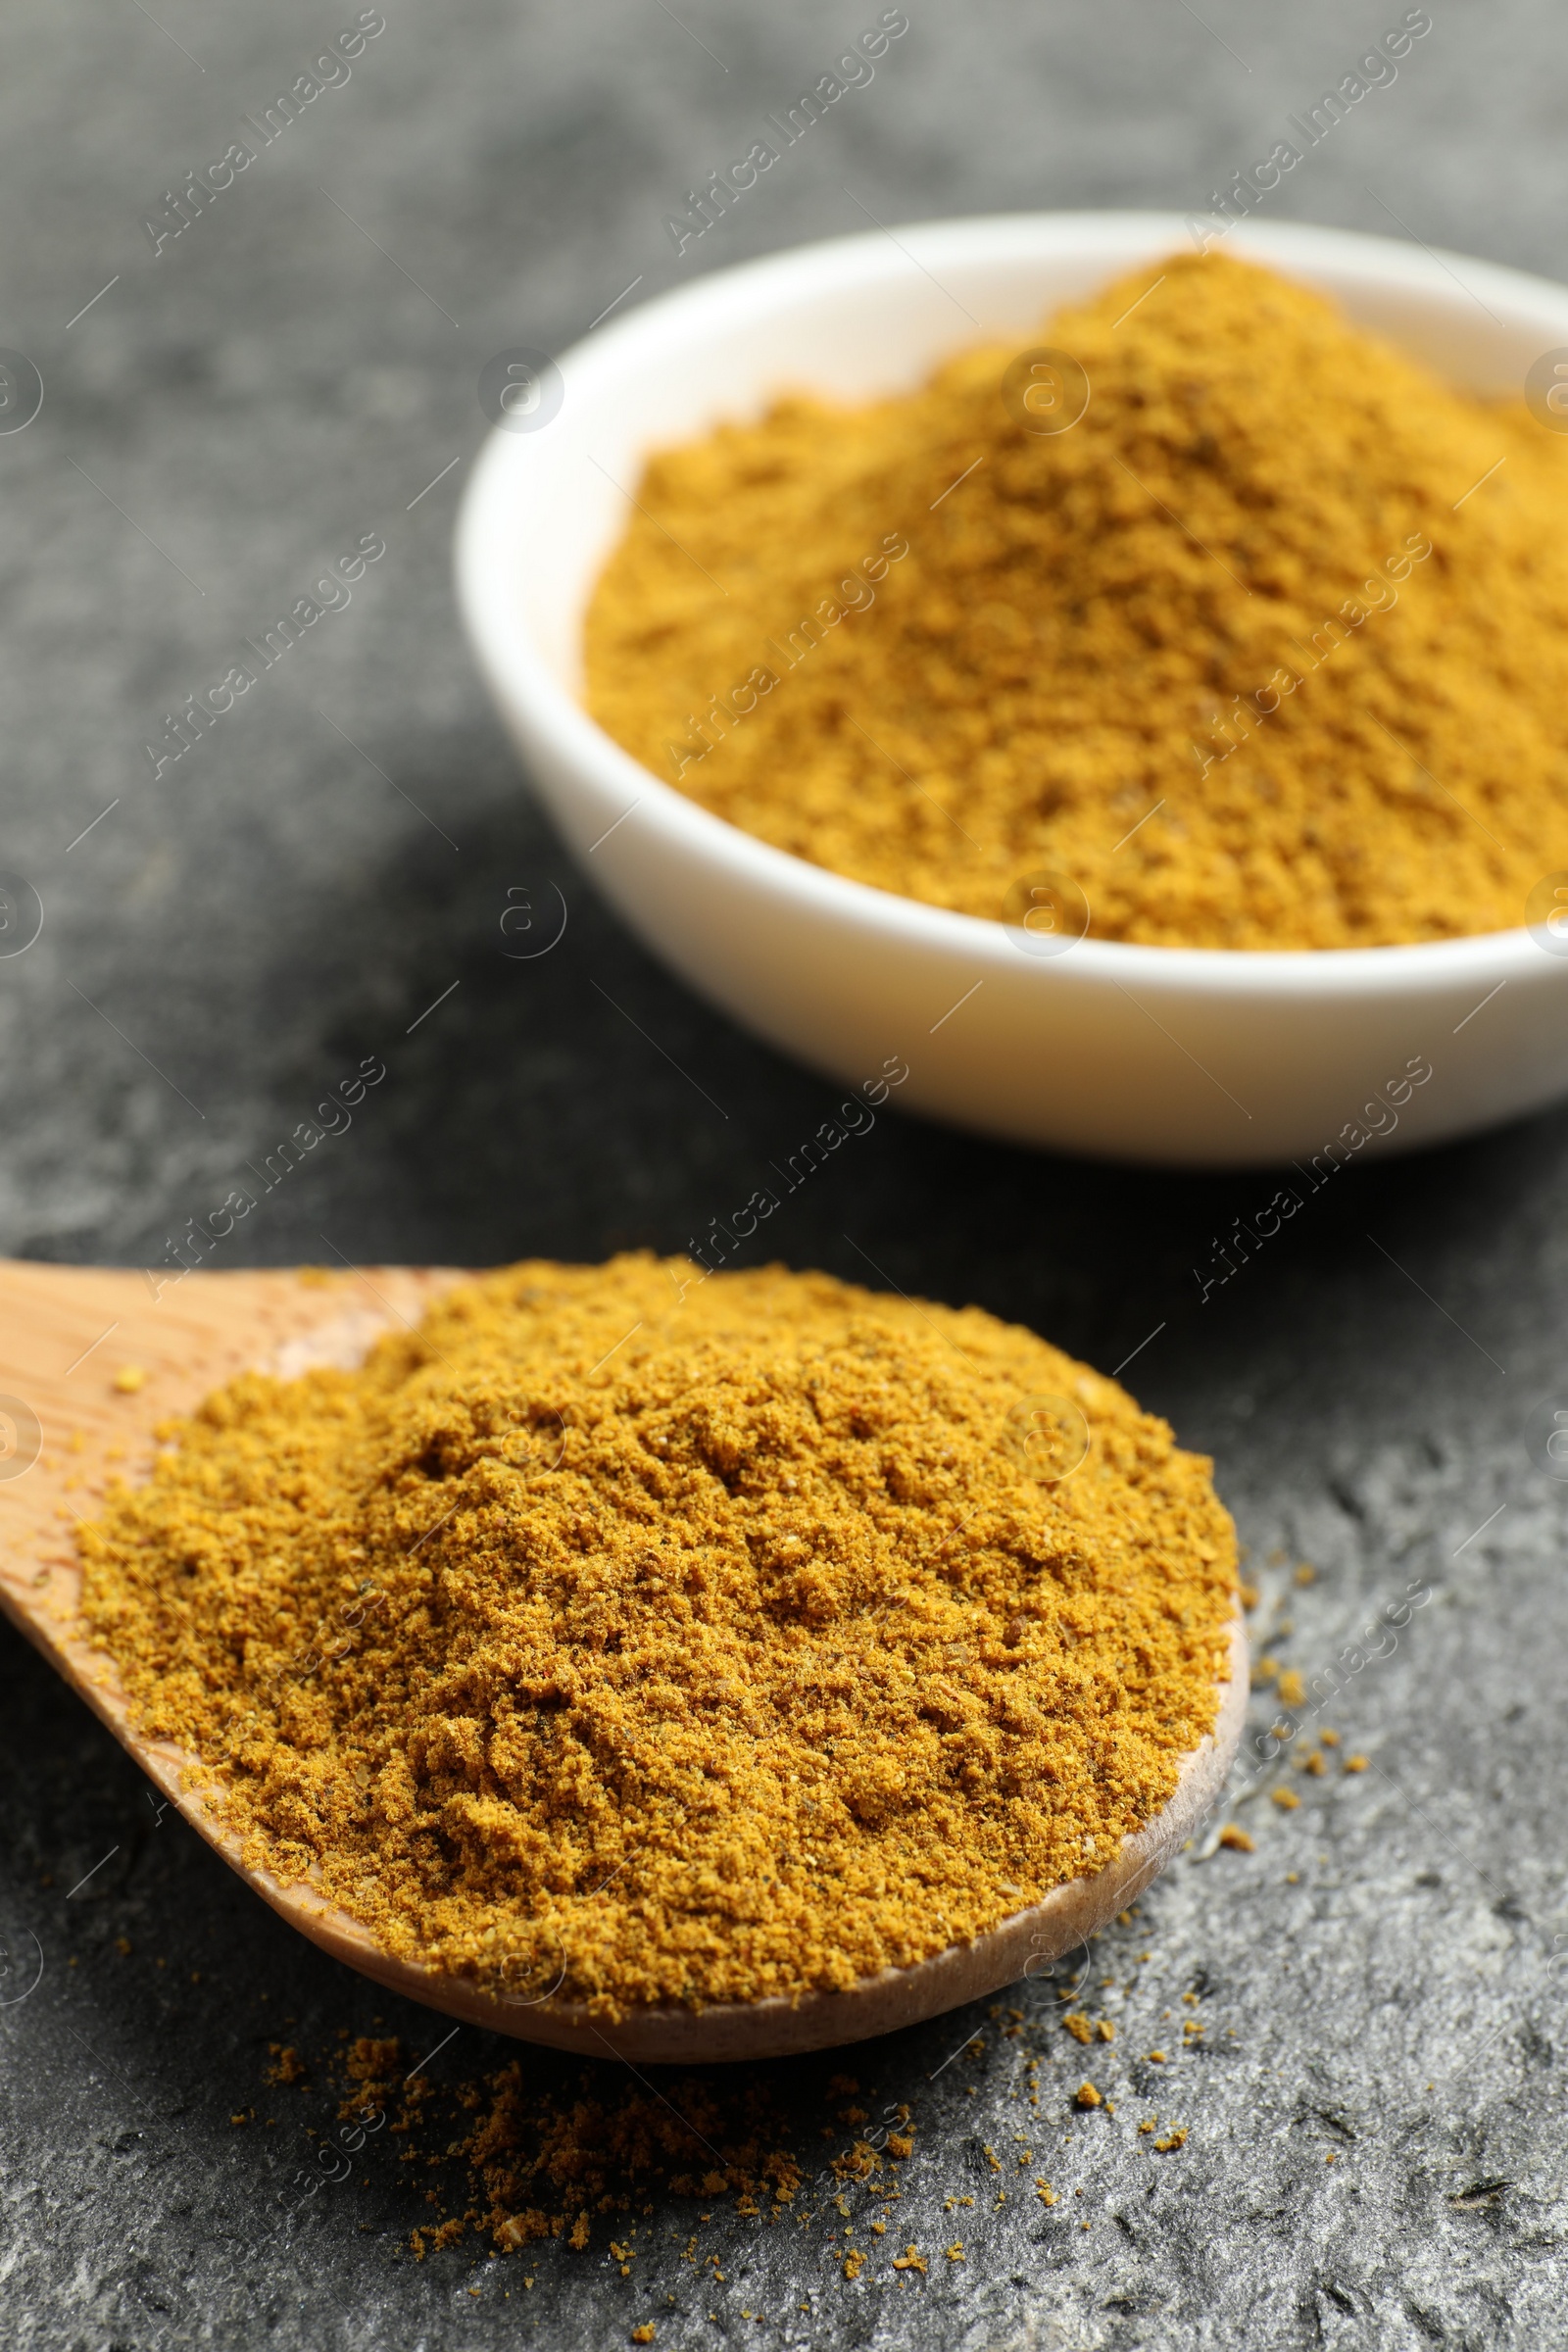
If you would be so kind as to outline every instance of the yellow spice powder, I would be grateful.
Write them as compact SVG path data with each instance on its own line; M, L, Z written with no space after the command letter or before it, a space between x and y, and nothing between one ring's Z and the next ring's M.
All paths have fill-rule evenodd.
M839 2151L822 2164L822 2085L808 2066L792 2065L787 2082L768 2068L666 2075L660 2089L606 2076L603 2066L572 2069L534 2056L441 2086L409 2066L418 2053L394 2037L360 2035L339 2050L330 2069L344 2126L379 2131L390 2121L389 2146L401 2140L400 2162L413 2168L405 2185L428 2199L437 2216L413 2232L414 2248L421 2257L477 2225L507 2253L554 2237L582 2250L589 2241L592 2217L655 2213L655 2200L732 2197L743 2215L786 2213L812 2173L828 2171L841 2182L885 2174L884 2192L897 2180L897 2166L849 2133L838 2133ZM455 2214L445 2208L466 2171L467 2191Z
M1213 1725L1234 1599L1234 1533L1201 1460L1108 1380L984 1311L906 1301L781 1268L714 1275L639 1252L595 1269L527 1261L448 1295L415 1333L382 1340L361 1371L238 1379L179 1427L146 1486L115 1490L81 1541L86 1627L117 1661L141 1729L184 1743L252 1861L292 1882L309 1874L395 1953L424 1958L504 1991L587 1998L609 2017L637 2001L710 2002L838 1986L980 1933L1067 1879L1102 1866L1173 1792L1180 1759Z
M1065 927L1131 942L1245 949L1334 948L1444 938L1522 925L1533 886L1568 862L1568 439L1544 429L1526 408L1468 398L1276 273L1220 255L1176 254L1054 318L1043 342L1071 361L1031 379L1029 346L986 346L955 359L920 391L856 410L790 396L763 418L654 457L587 618L586 698L603 726L660 777L779 848L881 888L977 915L1018 920L1044 874Z
M348 2148L390 2126L382 2150L397 2148L402 2184L431 2209L411 2241L419 2258L458 2241L470 2227L489 2230L499 2251L513 2253L551 2238L583 2252L594 2242L596 2219L638 2215L662 2234L661 2211L673 2200L733 2201L733 2213L769 2224L847 2218L854 2190L891 2210L901 2197L901 2168L915 2152L914 2125L906 2102L880 2103L901 2128L873 2125L857 2078L824 2071L820 2060L663 2075L661 2087L534 2054L443 2083L410 2063L418 2053L392 2035L345 2034L321 2069L338 2098L339 2142ZM648 2247L642 2229L620 2224L623 2243L609 2235L611 2259L631 2266ZM698 2260L700 2229L720 2217L710 2210L696 2215L683 2259ZM886 2234L886 2221L871 2220L872 2234Z

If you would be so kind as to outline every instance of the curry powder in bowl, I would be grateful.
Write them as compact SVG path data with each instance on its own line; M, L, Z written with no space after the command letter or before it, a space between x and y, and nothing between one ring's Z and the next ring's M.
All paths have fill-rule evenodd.
M856 407L799 395L652 459L586 618L587 701L603 727L651 771L736 825L814 864L935 906L1014 922L1019 876L1054 875L1067 934L1159 947L1246 950L1343 949L1447 940L1519 926L1541 877L1568 866L1568 435L1544 429L1524 399L1486 401L1446 383L1311 290L1256 263L1184 252L1143 266L1060 313L1030 343L987 344L946 362L920 390Z

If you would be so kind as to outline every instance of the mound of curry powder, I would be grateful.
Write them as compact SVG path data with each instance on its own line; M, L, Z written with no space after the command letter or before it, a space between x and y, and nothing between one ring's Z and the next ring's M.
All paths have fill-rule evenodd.
M1223 256L1184 253L1140 270L1055 318L1035 343L971 349L912 393L852 410L802 397L652 461L587 616L586 690L592 713L656 775L775 846L879 888L980 916L1019 920L1039 877L1095 936L1149 944L1245 949L1326 949L1440 939L1523 925L1532 888L1568 863L1568 441L1526 407L1469 398L1275 272Z
M447 1295L415 1332L383 1339L360 1370L237 1379L177 1427L146 1486L114 1490L81 1540L86 1629L116 1660L140 1729L183 1743L253 1864L318 1885L393 1950L513 1992L587 1998L608 2018L640 2001L714 2002L841 1986L985 1931L1064 1881L1102 1866L1173 1792L1180 1759L1213 1726L1235 1594L1233 1527L1198 1458L1115 1386L1018 1327L780 1268L710 1275L640 1252L592 1268L527 1261Z

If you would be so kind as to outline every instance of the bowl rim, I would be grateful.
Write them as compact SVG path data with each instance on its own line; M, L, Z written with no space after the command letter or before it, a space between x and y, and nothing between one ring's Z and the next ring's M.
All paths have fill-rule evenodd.
M1535 973L1555 958L1525 925L1446 940L1330 949L1225 949L1082 938L1055 956L1020 950L1005 922L932 905L817 865L733 824L664 781L616 742L565 686L500 591L518 559L518 521L550 467L550 442L493 429L482 444L458 513L453 551L458 601L481 667L498 699L563 768L626 801L611 832L638 813L685 855L793 903L797 909L968 964L1008 971L1072 971L1080 980L1246 997L1358 999L1447 994L1459 983ZM714 318L773 315L790 301L872 286L914 266L1021 256L1051 244L1116 267L1128 241L1155 246L1190 238L1188 216L1133 209L950 217L809 242L726 266L654 296L564 352L557 363L568 391L590 399L633 372L649 353L699 336ZM1556 307L1568 338L1568 287L1501 265L1365 232L1286 220L1238 223L1226 236L1232 248L1299 271L1318 267L1367 286L1415 291L1454 302L1431 267L1453 282L1455 263L1512 317L1497 323L1538 332L1544 311Z

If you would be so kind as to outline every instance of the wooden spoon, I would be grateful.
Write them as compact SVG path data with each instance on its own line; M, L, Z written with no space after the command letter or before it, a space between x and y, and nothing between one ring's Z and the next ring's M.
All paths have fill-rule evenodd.
M906 2027L1041 1972L1126 1907L1196 1830L1222 1787L1238 1744L1248 1690L1247 1642L1238 1614L1215 1731L1185 1758L1172 1799L1100 1873L1068 1883L984 1936L907 1968L889 1968L846 1990L706 2007L649 2006L607 2022L546 1984L504 1994L385 1952L357 1921L304 1885L285 1886L241 1862L238 1840L182 1782L193 1758L133 1729L114 1662L83 1640L77 1626L80 1584L73 1528L88 1519L110 1476L142 1477L154 1458L156 1426L248 1367L293 1377L315 1364L356 1365L381 1332L416 1323L429 1299L464 1278L452 1270L396 1268L160 1274L0 1261L0 1606L96 1713L177 1810L280 1915L329 1954L396 1992L489 2030L583 2053L653 2063L758 2059L826 2047Z

